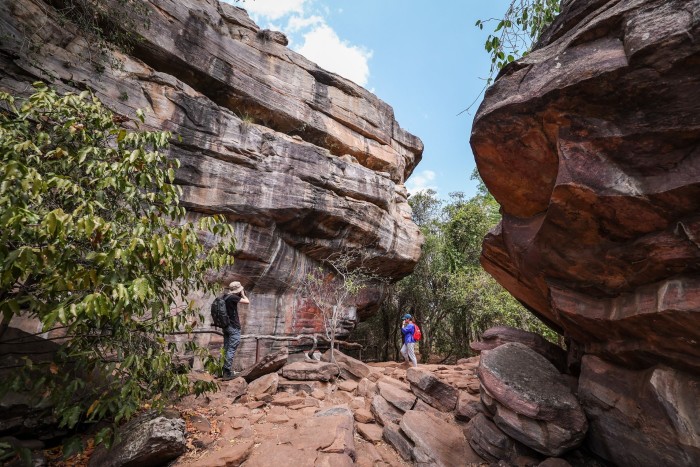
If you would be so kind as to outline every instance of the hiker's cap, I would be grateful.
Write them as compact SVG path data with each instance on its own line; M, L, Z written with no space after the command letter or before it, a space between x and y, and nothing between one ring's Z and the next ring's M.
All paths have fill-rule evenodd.
M232 293L239 293L244 290L244 289L240 282L238 281L234 281L229 284L229 289L230 289Z
M411 319L412 319L412 316L409 314L405 314L402 319L404 320Z

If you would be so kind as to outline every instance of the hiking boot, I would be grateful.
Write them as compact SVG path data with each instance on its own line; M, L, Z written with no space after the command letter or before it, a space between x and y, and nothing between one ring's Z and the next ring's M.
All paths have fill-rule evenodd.
M228 381L232 380L236 378L236 373L237 372L233 371L229 373L225 373L221 379L223 381Z

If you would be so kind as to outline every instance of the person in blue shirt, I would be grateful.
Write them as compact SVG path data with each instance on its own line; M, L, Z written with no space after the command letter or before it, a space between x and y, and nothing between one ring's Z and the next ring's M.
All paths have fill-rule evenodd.
M403 316L402 329L403 345L400 351L407 364L414 367L418 366L415 354L415 341L414 337L415 327L411 314L406 314Z

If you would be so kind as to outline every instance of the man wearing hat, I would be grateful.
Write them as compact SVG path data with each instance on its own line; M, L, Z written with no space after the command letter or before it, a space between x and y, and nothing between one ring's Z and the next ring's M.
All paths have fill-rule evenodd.
M226 308L230 323L228 327L223 328L224 338L225 361L223 369L223 380L227 381L234 378L235 373L232 369L232 365L235 353L240 343L241 327L238 311L238 304L250 304L249 300L245 294L244 289L240 282L234 281L229 284L229 292L224 298L226 304Z
M416 342L414 338L415 326L411 315L406 313L403 317L402 327L403 345L400 351L405 360L405 362L411 366L416 367L418 366L414 348Z

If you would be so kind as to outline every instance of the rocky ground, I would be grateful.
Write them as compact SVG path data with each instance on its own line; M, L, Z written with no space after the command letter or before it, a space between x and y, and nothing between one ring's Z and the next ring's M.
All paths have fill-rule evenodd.
M145 412L120 428L119 441L108 451L101 447L90 449L68 463L59 464L46 452L36 458L34 465L77 465L95 467L156 466L266 466L280 464L299 466L465 466L486 465L534 467L601 467L606 465L583 448L589 424L578 397L580 390L576 376L558 371L556 364L562 364L558 350L532 334L511 328L497 327L485 332L483 341L472 345L482 356L459 360L456 365L420 365L415 369L393 362L367 364L336 351L333 364L328 353L310 358L301 353L290 355L286 348L269 354L230 381L218 380L219 392L185 398L163 413ZM212 375L193 371L191 377L212 381Z
M469 466L492 465L534 467L605 466L581 449L589 425L576 395L576 379L557 370L558 354L528 333L509 328L495 328L478 346L483 355L457 361L457 365L421 365L415 369L393 362L367 364L336 351L334 364L330 362L329 352L312 360L303 354L289 355L287 349L272 353L231 381L219 381L220 391L200 397L190 396L180 401L171 412L157 416L145 414L122 429L122 441L109 452L99 447L90 458L90 467L120 467L128 465L222 466L268 466L283 463L296 466ZM193 372L193 377L211 380L211 375Z
M393 362L365 365L342 356L339 360L341 376L335 377L339 367L325 362L299 362L288 364L277 373L271 373L256 379L249 384L242 378L220 383L221 391L207 396L183 400L179 407L187 423L187 452L176 461L175 465L220 466L240 465L253 466L275 465L283 460L287 465L312 466L322 465L401 466L414 464L414 459L433 465L487 465L484 461L471 450L464 436L461 424L452 412L442 412L411 393L406 367ZM478 401L479 384L474 371L479 359L456 366L430 365L421 366L420 371L436 375L453 385L454 391L434 397L433 404L454 410L461 393L463 401Z

